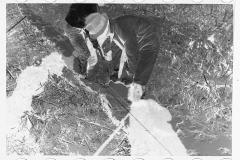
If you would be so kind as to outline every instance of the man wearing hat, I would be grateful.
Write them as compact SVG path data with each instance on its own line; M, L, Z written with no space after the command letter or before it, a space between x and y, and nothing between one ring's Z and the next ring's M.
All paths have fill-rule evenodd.
M125 62L127 72L127 76L122 79L125 85L133 84L141 86L142 89L145 90L145 86L149 79L156 61L159 50L159 42L156 28L147 20L143 18L135 16L129 15L122 16L115 19L109 19L106 13L99 14L101 13L95 12L97 13L92 13L85 17L84 22L85 26L81 28L87 31L91 39L97 40L101 52L113 62L114 69L114 73L112 74L111 79L115 80L118 78L120 78L123 66L120 62ZM110 40L110 42L114 42L120 49L120 52L114 52L108 51L108 53L105 53L102 46L106 40Z

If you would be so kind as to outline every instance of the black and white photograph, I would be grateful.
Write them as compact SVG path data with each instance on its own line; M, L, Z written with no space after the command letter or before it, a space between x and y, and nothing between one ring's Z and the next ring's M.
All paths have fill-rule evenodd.
M157 156L213 156L232 157L232 108L233 86L233 48L234 4L210 4L198 3L186 4L169 3L162 4L144 3L34 3L6 3L6 92L6 118L5 122L6 156L75 156L79 157L92 156L136 156L140 157Z

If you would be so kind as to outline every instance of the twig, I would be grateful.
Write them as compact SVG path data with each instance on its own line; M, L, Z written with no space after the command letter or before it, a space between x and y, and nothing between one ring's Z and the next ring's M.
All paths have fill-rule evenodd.
M45 83L43 84L42 85L40 81L39 85L40 83L40 87L37 89L35 90L37 91L44 86Z
M57 137L57 139L70 144L77 146L77 145L72 142L66 140L61 138Z
M9 32L17 25L26 18L26 16L24 17L14 25L9 29L8 28L7 34Z
M11 64L7 63L7 68L13 67L14 68L18 70L18 71L22 71L22 69L17 67L18 66L22 67L19 65L21 64ZM15 51L15 53L16 53L16 52Z
M92 152L92 151L86 137L86 134L84 139L88 147L89 152L89 156Z
M77 117L74 117L80 120L89 124L91 124L102 128L112 131L113 132L115 131L107 127L103 126L102 126L99 124L93 122L89 122L81 118Z
M130 113L128 113L121 121L120 125L119 126L109 137L99 148L94 154L93 156L98 156L107 145L114 137L120 130L124 125L126 123L124 123L126 119L130 116Z
M9 92L14 90L13 89L8 89L5 91Z
M214 104L216 105L213 105L202 110L204 111L211 108L215 107L215 106L219 104Z
M14 85L18 84L16 83L14 83L12 84L8 86L7 85L7 89L8 89Z
M206 78L204 74L203 74L206 84L208 85L207 79Z
M6 69L8 73L12 78L13 79L15 79L12 74L9 70L9 69L6 68Z
M222 90L222 95L223 97L226 87L226 82L225 85L223 92Z
M39 100L53 105L57 107L59 106L59 105L52 102L46 101L41 99L37 99Z
M206 128L213 133L215 132L210 128L201 123L196 120L193 120L190 116L186 116L187 118L192 120L193 123L196 123Z

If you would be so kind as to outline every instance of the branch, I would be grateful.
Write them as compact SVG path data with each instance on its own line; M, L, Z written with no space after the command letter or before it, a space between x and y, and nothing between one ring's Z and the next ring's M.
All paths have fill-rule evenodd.
M76 146L79 146L74 143L66 140L62 138L57 137L57 139L66 143Z
M14 83L12 84L8 86L7 85L7 89L10 89L12 86L17 84L18 83Z
M15 91L13 89L9 89L5 90L8 92Z
M192 120L193 123L196 123L202 126L203 127L207 128L210 132L214 133L214 131L210 128L207 126L201 123L187 115L186 117L190 120Z
M8 73L12 78L13 79L15 79L9 69L6 69L6 70Z
M14 25L9 29L8 28L7 34L9 32L17 25L27 17L25 15L23 18Z
M206 84L208 85L207 79L206 78L204 74L203 74Z
M215 104L209 107L203 109L202 111L204 111L208 109L212 108L220 104L218 103L216 104Z
M99 124L93 122L89 122L83 119L76 117L76 119L78 119L82 121L96 126L109 130L113 132L114 130L111 129L107 127L103 126L102 126Z
M60 106L52 102L46 101L42 99L37 99L43 102L45 102L53 105L57 107Z

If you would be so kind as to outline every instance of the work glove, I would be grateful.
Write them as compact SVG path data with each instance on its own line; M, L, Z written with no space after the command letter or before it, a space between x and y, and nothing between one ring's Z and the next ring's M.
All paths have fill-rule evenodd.
M145 91L143 91L145 87L141 85L136 83L131 83L133 84L130 84L128 92L128 98L131 102L138 101L141 99L143 99L142 97L144 92Z

